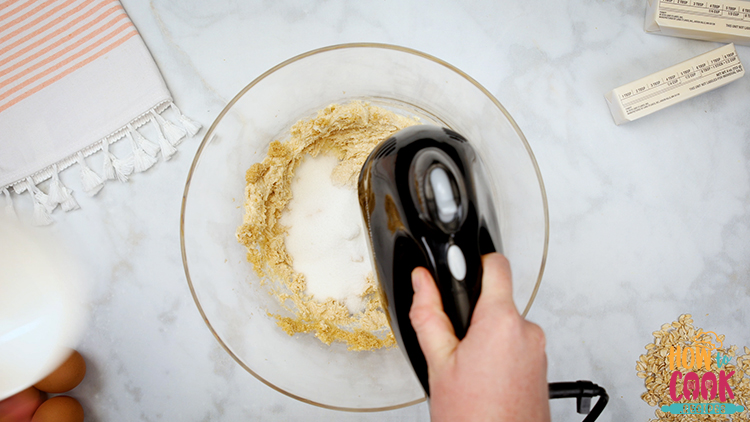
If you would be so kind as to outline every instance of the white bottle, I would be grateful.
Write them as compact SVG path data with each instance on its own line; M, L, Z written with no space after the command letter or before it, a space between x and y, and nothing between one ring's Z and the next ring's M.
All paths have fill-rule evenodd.
M49 236L23 228L19 224L0 217L0 401L27 388L43 378L59 366L79 340L85 320L85 300L81 276L75 265L65 256L63 248L59 247Z

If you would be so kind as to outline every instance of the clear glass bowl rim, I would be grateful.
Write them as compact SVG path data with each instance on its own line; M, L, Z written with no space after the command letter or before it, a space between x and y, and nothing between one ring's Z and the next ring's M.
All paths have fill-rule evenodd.
M356 412L375 412L391 410L407 407L423 402L426 398L391 406L372 408L353 408L333 406L306 399L278 387L255 372L233 353L218 334L207 317L196 294L189 272L185 243L185 215L187 198L193 175L200 159L201 154L211 138L215 129L225 115L244 94L274 72L290 64L311 56L336 50L360 48L387 49L414 55L431 61L447 68L464 78L482 92L502 113L509 121L523 143L535 170L542 198L545 230L542 260L536 282L530 299L522 313L524 317L528 314L537 294L546 265L549 242L549 216L546 192L541 172L534 154L524 134L502 104L483 86L467 74L454 66L440 59L417 50L402 46L380 43L344 43L319 48L295 56L282 62L263 73L251 82L232 98L219 114L206 132L197 150L189 171L182 196L180 218L180 244L183 267L191 294L201 316L210 331L225 351L243 368L264 384L287 396L305 403L332 410Z

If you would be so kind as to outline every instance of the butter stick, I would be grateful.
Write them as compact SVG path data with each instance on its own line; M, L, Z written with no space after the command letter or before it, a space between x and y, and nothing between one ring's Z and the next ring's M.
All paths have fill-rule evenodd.
M616 125L632 121L672 105L725 85L742 77L745 71L733 44L729 44L684 62L617 88L605 95L608 104Z
M645 23L645 32L671 36L742 45L750 45L750 2L737 0L715 0L711 1L697 0L649 0Z

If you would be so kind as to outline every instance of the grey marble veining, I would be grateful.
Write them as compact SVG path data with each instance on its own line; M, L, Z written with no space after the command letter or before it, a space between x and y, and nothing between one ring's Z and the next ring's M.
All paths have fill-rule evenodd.
M301 52L332 44L363 41L404 45L446 60L481 82L508 110L524 132L538 160L549 199L550 242L547 266L539 294L528 317L546 330L550 380L590 379L608 388L612 401L600 420L648 420L654 411L639 399L644 388L634 366L653 330L685 313L693 314L697 326L726 334L730 344L750 345L747 325L750 302L750 77L631 123L615 127L603 97L611 89L720 46L714 43L645 34L643 29L646 1L571 0L398 2L290 1L122 1L143 37L181 110L207 127L240 89L269 68ZM88 270L92 280L91 321L80 348L90 367L84 383L71 393L82 401L89 421L327 420L346 421L428 421L426 404L375 414L330 411L305 404L274 391L245 371L226 354L203 323L187 287L180 257L179 212L186 175L200 139L183 142L175 158L124 184L110 183L96 198L79 198L82 209L61 217L51 229L63 236ZM552 403L554 420L579 420L572 402ZM750 64L750 47L736 47L743 63Z

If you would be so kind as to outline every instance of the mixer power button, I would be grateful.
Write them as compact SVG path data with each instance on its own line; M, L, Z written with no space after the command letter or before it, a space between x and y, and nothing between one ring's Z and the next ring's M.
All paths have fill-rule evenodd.
M462 251L458 245L452 245L448 248L447 255L448 266L451 273L456 280L463 281L466 275L466 263L464 255Z

